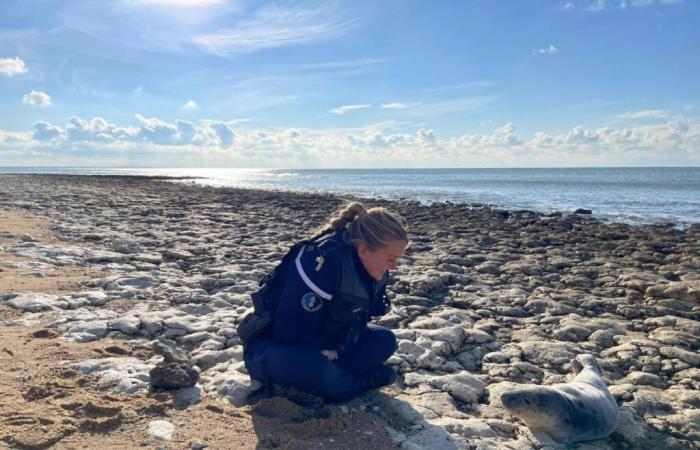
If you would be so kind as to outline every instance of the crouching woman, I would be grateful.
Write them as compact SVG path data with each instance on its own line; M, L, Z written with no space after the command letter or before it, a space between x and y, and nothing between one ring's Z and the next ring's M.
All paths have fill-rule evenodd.
M391 306L386 291L389 271L395 269L409 242L404 219L382 208L367 209L360 203L352 203L330 218L325 231L315 238L296 244L271 274L261 283L262 289L253 295L255 312L244 319L238 330L244 344L244 360L250 377L265 384L276 383L322 397L328 401L346 401L366 391L393 383L396 377L394 371L384 363L397 349L396 337L389 329L370 323L371 318L386 314Z

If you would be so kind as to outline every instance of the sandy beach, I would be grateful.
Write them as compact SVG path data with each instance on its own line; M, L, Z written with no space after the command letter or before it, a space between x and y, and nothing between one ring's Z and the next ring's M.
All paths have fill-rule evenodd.
M125 448L210 449L241 448L438 449L534 449L540 446L522 422L507 413L499 401L500 393L522 383L553 384L570 380L571 359L582 352L595 355L620 409L620 426L609 438L575 445L574 449L700 449L700 225L678 226L668 223L640 226L601 222L587 214L506 211L478 205L435 204L427 207L414 202L365 201L394 209L409 220L411 244L389 287L393 310L377 322L394 330L399 340L399 351L389 361L401 375L395 384L341 405L301 405L277 395L250 405L244 401L253 387L245 371L236 325L247 309L258 280L277 263L292 243L309 236L345 200L336 196L203 187L148 178L0 174L0 448ZM201 375L195 387L163 392L149 392L149 371L163 360L150 344L161 336L175 341Z

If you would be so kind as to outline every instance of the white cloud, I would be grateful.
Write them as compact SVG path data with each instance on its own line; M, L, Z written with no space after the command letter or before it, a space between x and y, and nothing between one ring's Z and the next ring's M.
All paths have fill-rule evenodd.
M71 142L82 142L86 141L97 142L113 142L123 140L133 140L137 135L137 130L133 128L125 128L109 123L102 117L95 117L88 121L78 117L72 117L69 121L65 129L65 135L67 140Z
M38 141L42 141L49 140L59 137L63 134L63 130L59 127L46 122L41 121L34 124L33 138Z
M186 103L183 107L184 109L191 110L196 110L198 107L197 103L193 100L190 100L186 102Z
M381 108L386 109L405 109L420 105L420 103L419 102L407 103L402 103L396 102L394 103L383 104L382 103Z
M629 120L649 118L665 118L669 117L670 113L668 110L641 110L643 111L629 112L621 113L616 115L617 118L625 120Z
M373 105L367 104L358 104L354 105L346 105L335 108L327 111L333 114L339 115L343 115L349 112L357 110L370 108Z
M630 7L647 7L656 5L665 6L673 5L681 3L684 0L591 0L584 1L580 0L578 2L579 5L587 5L580 8L590 12L599 12L609 8L617 8L624 11ZM577 8L577 3L570 1L564 4L564 10L572 10Z
M211 129L215 131L221 145L225 147L229 147L233 142L235 135L233 131L226 123L222 122L216 122L209 125Z
M28 105L34 107L47 107L52 105L52 100L50 96L44 92L32 90L29 94L24 95L23 100L23 104Z
M294 8L278 6L267 6L259 8L252 17L243 18L230 28L211 33L194 36L194 43L209 51L218 54L235 53L246 53L271 48L313 42L332 38L342 35L354 26L355 20L346 19L326 2L316 8L310 9Z
M29 163L37 152L57 158L80 149L85 159L82 165L93 163L106 164L107 155L130 155L128 160L164 166L188 164L194 167L206 165L249 167L366 167L375 165L379 159L386 167L487 166L518 165L528 166L615 165L685 165L700 164L700 121L690 122L671 120L663 124L620 128L587 128L580 126L555 134L539 131L528 137L519 134L515 125L508 123L485 133L469 133L455 137L443 137L428 127L405 129L397 122L386 122L363 128L333 129L278 128L274 129L239 128L234 131L232 121L201 121L197 123L181 120L171 123L155 118L146 118L136 115L137 127L119 126L99 117L88 119L73 117L64 128L44 121L35 123L33 131L24 133L0 131L0 162L7 164L11 152L15 164Z
M134 118L142 125L138 132L138 136L144 140L150 141L157 144L175 144L178 140L178 127L175 125L169 124L157 118L146 118L137 113Z
M0 75L2 75L10 77L21 74L26 73L28 70L26 66L25 61L18 57L13 58L0 58Z
M543 55L541 54L548 55L553 55L559 52L558 48L552 45L548 45L550 46L546 48L541 48L535 51L534 54L537 55Z

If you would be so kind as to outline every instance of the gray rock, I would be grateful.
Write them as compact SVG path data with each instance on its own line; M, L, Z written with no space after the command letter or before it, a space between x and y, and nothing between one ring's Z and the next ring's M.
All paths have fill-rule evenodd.
M190 260L195 256L188 251L184 250L176 249L169 249L164 252L165 258L172 260L186 260L184 261Z
M500 271L498 265L490 263L483 263L485 264L480 264L474 267L475 270L480 273L485 274L489 274L494 275L496 276L500 274Z
M590 335L588 339L600 347L607 348L611 347L615 345L613 338L614 334L607 330L597 330Z
M149 373L150 383L151 387L155 390L160 389L168 390L194 386L199 378L199 372L185 363L171 362L169 363L161 363L152 368Z
M661 387L665 387L665 383L659 376L654 374L637 371L632 371L634 372L629 373L625 379L625 381L634 385L643 385Z
M687 363L688 364L695 367L700 367L700 355L697 353L675 347L662 347L658 350L660 354L668 358L675 358Z
M571 325L572 326L567 326L560 329L555 332L554 337L558 340L565 341L578 342L583 341L587 339L591 333L591 330L588 329L581 326L577 326Z
M197 403L201 401L204 395L203 390L198 386L191 386L178 389L171 392L172 397L177 407L184 407L192 405Z
M160 339L152 342L151 345L153 351L157 354L163 356L164 360L164 363L182 363L191 365L191 359L187 353L182 349L176 346L175 342L164 339Z

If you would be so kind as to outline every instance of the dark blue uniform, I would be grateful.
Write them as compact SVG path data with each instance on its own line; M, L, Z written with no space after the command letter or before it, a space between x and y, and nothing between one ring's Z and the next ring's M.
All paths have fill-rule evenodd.
M390 369L382 364L396 351L396 337L390 330L368 322L371 317L385 314L389 307L385 292L387 276L380 282L375 281L366 271L353 248L347 251L352 252L353 276L357 276L369 295L368 308L353 310L351 315L339 319L333 303L338 297L341 276L349 276L347 270L343 271L339 260L326 250L342 245L342 234L338 233L326 244L301 247L284 275L284 285L270 331L246 344L244 355L246 366L251 377L264 383L276 383L293 387L332 401L344 401L376 386L377 377L385 379ZM330 362L321 350L336 350L339 358Z

